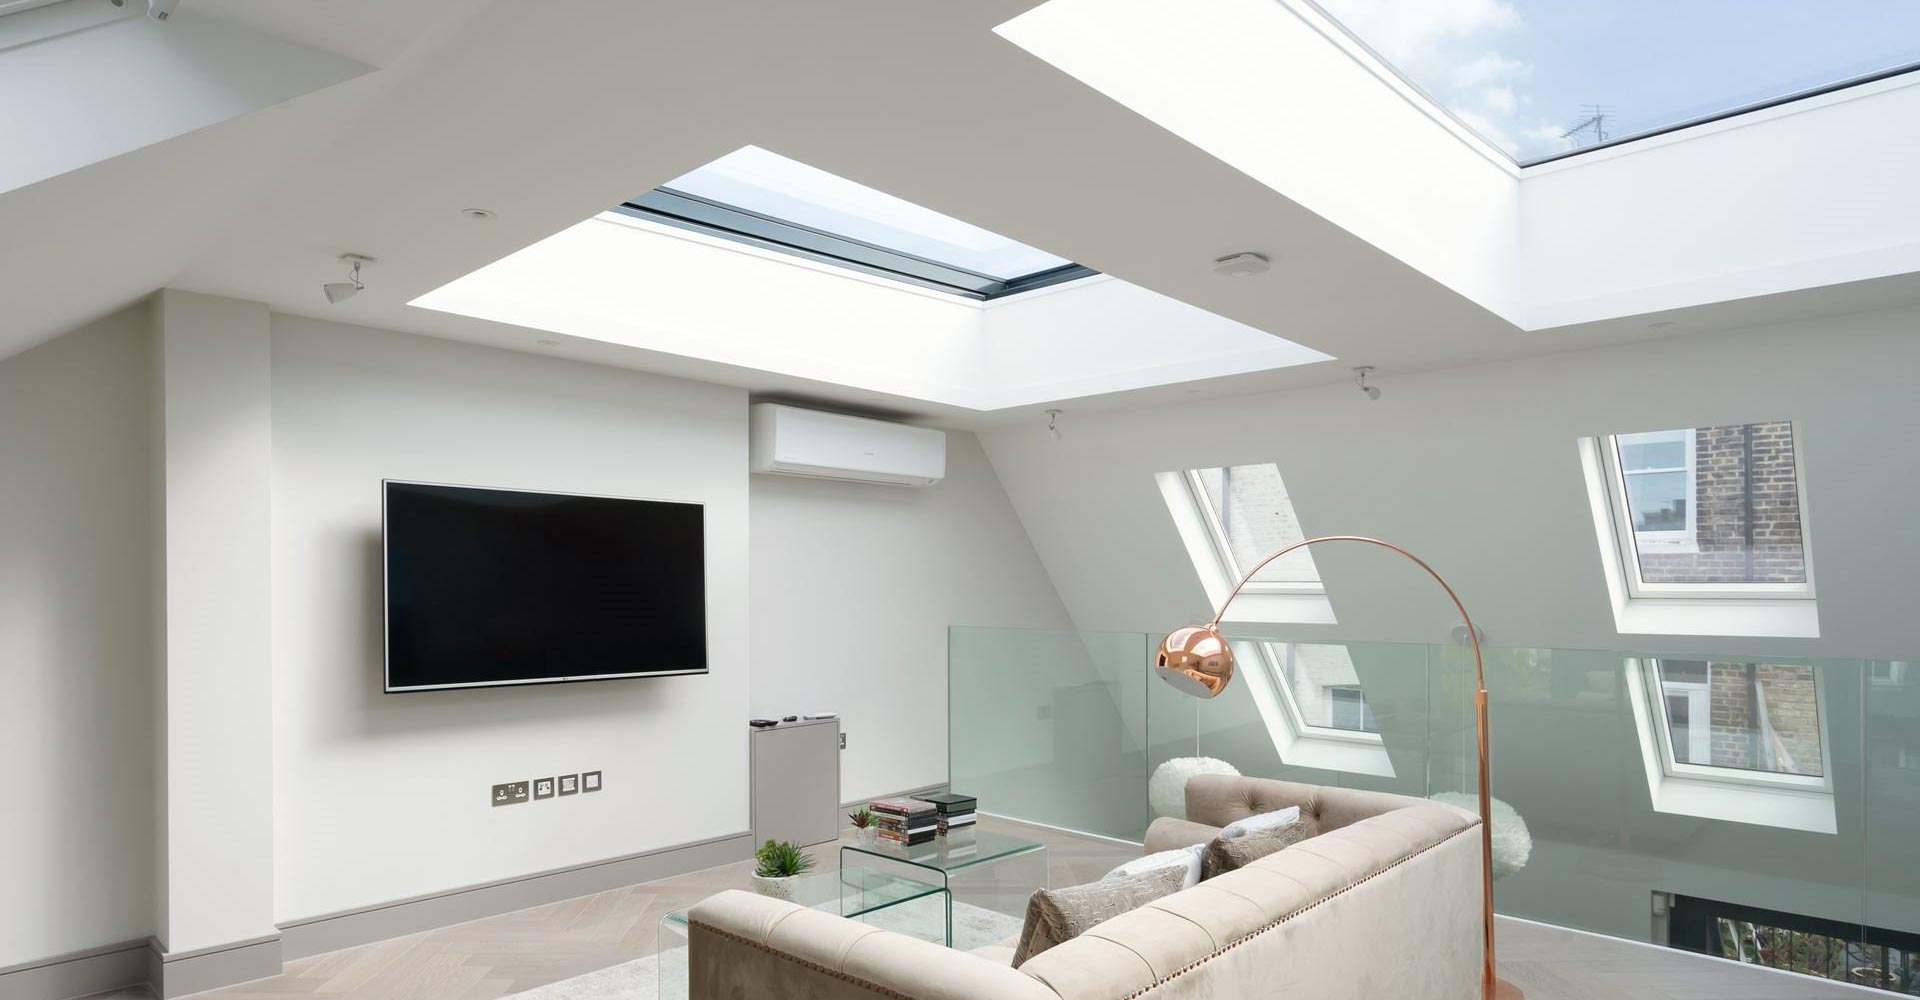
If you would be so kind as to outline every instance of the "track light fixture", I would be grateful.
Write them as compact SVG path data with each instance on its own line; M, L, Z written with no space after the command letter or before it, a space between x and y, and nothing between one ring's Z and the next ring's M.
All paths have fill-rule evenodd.
M1056 441L1061 440L1063 436L1061 431L1057 428L1057 417L1064 411L1057 409L1048 409L1045 411L1048 416L1047 432L1052 439Z
M341 264L349 266L348 281L323 284L323 292L329 304L339 304L350 299L365 287L360 276L361 266L375 263L375 258L361 254L350 253L341 255L338 259Z
M178 4L178 0L146 0L148 15L151 19L158 21L167 21ZM124 7L126 0L109 0L113 7Z
M1374 370L1374 366L1357 366L1352 369L1355 373L1355 382L1359 389L1371 400L1378 400L1381 395L1381 391L1378 387L1367 385L1367 378Z

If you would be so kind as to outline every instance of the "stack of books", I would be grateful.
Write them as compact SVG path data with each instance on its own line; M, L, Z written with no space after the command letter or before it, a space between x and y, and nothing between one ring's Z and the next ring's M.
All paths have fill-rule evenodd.
M937 832L942 835L968 830L975 824L977 801L974 797L950 793L921 796L921 801L932 804L935 810Z
M932 803L913 798L892 798L872 801L868 807L874 815L877 838L882 841L909 846L924 844L934 839L938 827L936 806Z

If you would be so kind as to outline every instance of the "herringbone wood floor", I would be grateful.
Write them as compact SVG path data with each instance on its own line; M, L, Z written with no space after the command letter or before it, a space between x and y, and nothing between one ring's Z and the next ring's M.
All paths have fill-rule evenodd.
M653 954L660 916L728 888L750 889L748 861L290 962L281 976L201 995L206 1000L282 1000L302 996L339 1000L489 1000ZM988 817L980 825L1048 842L1052 885L1063 886L1091 881L1139 853L1138 848ZM808 848L822 871L838 867L838 847L830 843ZM153 1000L150 991L140 989L104 994L99 1000Z
M334 1000L489 1000L652 954L661 915L727 888L749 888L748 864L743 862L291 962L281 976L203 995L206 1000L284 1000L304 996ZM1534 1000L1854 1000L1884 994L1551 927L1502 919L1499 932L1501 973ZM1053 886L1090 882L1138 853L1139 848L988 817L981 824L1048 842ZM838 866L837 847L830 843L810 849L822 870ZM148 990L142 989L104 994L96 1000L153 1000Z

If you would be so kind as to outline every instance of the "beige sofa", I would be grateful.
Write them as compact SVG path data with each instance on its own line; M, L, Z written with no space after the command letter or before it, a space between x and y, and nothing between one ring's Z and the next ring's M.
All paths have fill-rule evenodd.
M1478 817L1463 810L1417 798L1238 777L1200 776L1186 788L1189 821L1159 818L1146 835L1149 852L1208 840L1224 823L1297 804L1313 837L1243 868L1107 921L1013 969L1000 952L964 953L788 903L738 891L720 893L690 911L691 1000L847 1000L879 997L894 1000L1231 1000L1260 998L1470 1000L1478 995L1482 954Z

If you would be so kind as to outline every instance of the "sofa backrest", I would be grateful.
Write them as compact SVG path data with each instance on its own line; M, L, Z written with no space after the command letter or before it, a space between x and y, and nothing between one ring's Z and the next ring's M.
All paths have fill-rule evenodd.
M1468 1000L1477 994L1482 958L1478 817L1461 809L1418 799L1353 792L1281 802L1266 797L1220 807L1214 818L1294 804L1315 805L1315 819L1333 828L1242 868L1109 920L1029 960L1018 970L1039 980L1064 1000L1117 1000L1202 997L1392 997L1396 1000ZM1355 818L1387 798L1410 803Z
M1313 785L1252 777L1210 774L1194 776L1184 790L1188 820L1220 828L1245 817L1296 806L1301 809L1301 822L1309 836L1317 836L1390 811L1428 804L1428 800L1396 794Z

